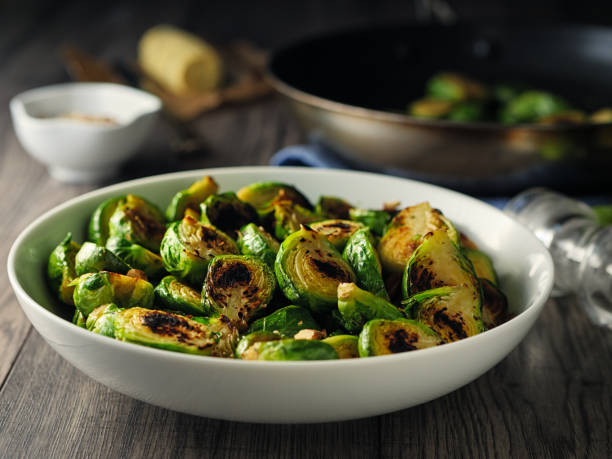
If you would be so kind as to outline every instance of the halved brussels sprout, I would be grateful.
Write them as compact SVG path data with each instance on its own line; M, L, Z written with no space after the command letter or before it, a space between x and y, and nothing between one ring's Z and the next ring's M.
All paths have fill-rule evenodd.
M153 286L148 282L144 280L116 273L103 271L96 273L89 273L79 277L71 283L75 286L73 298L75 306L87 318L90 313L96 308L105 304L114 303L121 307L131 307L136 306L151 307L153 303Z
M372 320L365 324L362 331L359 336L358 348L360 357L364 357L393 354L427 348L439 345L443 343L439 335L425 325L416 321L403 318L393 320L381 319Z
M216 182L209 176L205 176L200 180L193 183L188 189L180 191L174 195L166 211L166 217L170 222L182 219L188 209L198 211L201 203L205 201L209 196L217 193L219 188Z
M435 75L427 82L426 89L428 95L436 99L444 100L454 102L461 102L471 100L484 100L487 96L487 90L485 86L479 82L457 73L444 72Z
M358 341L358 337L351 335L336 335L324 339L321 341L333 347L337 352L340 359L359 358Z
M357 221L369 227L373 234L379 236L383 235L388 224L391 221L392 217L389 212L382 210L373 210L354 208L349 211L349 216L351 220Z
M282 240L292 233L298 230L303 223L304 225L321 220L321 217L299 205L287 200L282 200L273 202L274 216L274 235L280 240Z
M474 249L464 248L463 251L464 255L469 259L472 264L475 273L478 278L483 278L489 280L493 285L498 286L498 279L491 260L484 252Z
M281 339L281 335L279 334L266 331L257 331L248 334L242 337L238 343L235 350L235 357L239 359L248 359L247 351L257 342L263 342L279 340Z
M270 210L272 202L276 200L282 200L289 201L309 210L314 210L308 199L293 186L284 183L268 181L266 182L259 182L248 185L240 189L237 193L237 197L242 201L249 203L259 211L264 213Z
M314 230L326 236L331 243L340 251L342 251L350 237L358 230L364 227L361 223L349 220L335 219L330 220L326 220L313 223L310 227Z
M111 338L115 338L115 325L114 318L118 312L123 310L113 303L103 305L98 307L91 312L87 318L86 323L86 328L91 331Z
M320 196L320 197L315 207L315 213L327 219L349 219L349 211L353 208L351 204L341 198L330 196Z
M355 232L348 241L342 255L345 260L352 266L357 278L357 285L389 301L389 298L382 275L382 268L379 257L374 244L374 239L370 232L366 227Z
M75 257L75 271L78 276L88 273L94 273L100 271L109 271L121 274L126 274L131 268L112 252L106 248L95 244L91 242L84 242Z
M154 290L156 303L168 309L179 311L189 314L200 315L205 315L207 311L203 307L201 294L197 291L189 286L179 281L176 277L170 275L163 278Z
M115 316L115 337L119 340L178 352L221 357L233 357L233 349L238 336L236 330L225 317L211 318L207 325L180 315L169 312L138 307L134 307L118 312Z
M432 98L425 98L412 102L408 107L408 114L417 118L432 119L442 119L448 116L448 115L452 110L454 104L450 101Z
M161 256L167 271L185 280L194 286L199 287L204 281L210 261L217 255L239 253L237 245L228 235L211 225L200 223L188 215L181 220L170 224L161 244Z
M560 97L553 94L542 91L536 91L532 90L524 92L512 100L501 109L500 116L500 121L507 124L518 123L529 123L537 121L538 119L568 110L570 107L568 103Z
M97 207L91 217L88 228L88 239L98 245L104 246L109 236L109 222L118 205L125 199L125 196L118 196L106 200Z
M121 237L133 243L141 245L150 250L157 252L159 251L161 241L166 230L166 221L164 216L160 210L153 204L138 196L129 194L119 201L109 221L109 237Z
M484 324L487 329L491 329L507 320L508 316L508 304L507 299L503 292L499 289L497 285L491 282L487 279L479 279L482 290L483 297L482 306L482 319Z
M440 335L445 342L456 341L480 333L485 330L481 314L481 304L480 291L470 286L447 286L424 291L413 296L407 300L407 309L412 311L417 320L425 324Z
M458 242L458 233L450 221L438 210L431 207L427 201L417 205L405 208L393 218L386 232L379 242L378 249L383 267L390 272L403 272L413 252L422 242L426 234L438 229L444 229L453 241Z
M259 341L249 347L247 351L243 353L243 359L250 360L300 361L303 360L326 360L339 358L337 351L330 345L321 341L317 341L285 339L270 341Z
M294 305L290 305L277 310L269 315L256 320L250 325L249 330L251 332L261 331L274 333L282 337L292 337L302 329L315 329L320 330L320 327L307 309Z
M360 288L353 283L343 283L338 286L338 309L341 313L346 330L352 333L356 333L360 331L365 323L370 320L378 318L385 319L395 319L404 317L402 312L392 304L382 298Z
M355 282L355 276L350 266L342 257L326 237L307 227L303 226L300 230L292 234L283 241L275 262L275 272L280 287L286 296L291 302L307 307L315 313L326 313L336 308L337 302L337 286L343 282Z
M167 274L165 270L163 261L160 255L153 252L138 244L130 242L122 237L112 237L107 240L106 247L125 263L134 268L144 272L149 279L156 280Z
M47 270L49 282L52 289L58 295L60 300L65 303L70 305L74 305L73 297L74 287L71 282L77 277L75 270L75 258L81 246L72 240L72 234L68 233L66 237L61 242L52 252L49 257Z
M203 288L203 296L207 306L211 312L225 315L240 329L246 328L246 324L255 316L259 314L266 308L273 296L276 286L276 281L271 268L262 261L254 257L235 255L221 255L214 258L210 264Z
M247 225L242 227L237 241L240 251L244 255L254 256L260 259L273 269L276 256L280 247L280 243L261 227L253 223Z
M226 192L226 193L211 195L201 204L201 221L215 226L234 238L238 237L238 230L245 225L252 222L258 222L259 218L258 214L254 207L249 204L238 199L234 192Z

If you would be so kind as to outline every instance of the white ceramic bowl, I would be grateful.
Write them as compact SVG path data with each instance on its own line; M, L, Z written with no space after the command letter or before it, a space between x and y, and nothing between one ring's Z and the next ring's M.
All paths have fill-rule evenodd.
M13 245L8 260L9 278L22 308L40 334L63 357L92 378L118 391L146 402L182 412L222 419L255 422L315 422L343 420L376 415L406 408L444 395L470 382L494 366L517 345L533 325L550 293L553 280L553 265L547 250L528 230L491 206L462 194L422 183L374 174L345 171L291 168L246 167L203 170L170 174L131 181L98 190L74 199L46 213L26 228ZM48 254L70 230L78 241L83 241L85 224L95 207L104 199L129 192L140 194L165 208L173 194L206 174L211 174L224 190L236 190L249 182L275 180L294 184L314 201L321 194L341 196L362 207L378 207L385 201L400 199L404 206L426 200L440 209L492 257L503 289L509 298L510 308L518 316L492 330L451 344L396 355L337 361L293 362L255 362L180 354L113 340L78 327L61 317L62 309L46 286L44 274Z
M35 158L47 166L50 174L60 181L75 183L96 183L113 176L120 165L136 153L151 132L162 105L159 98L143 91L118 84L104 83L68 83L33 89L15 96L10 103L10 109L16 134L24 149ZM68 114L111 118L117 124L109 124L65 118Z

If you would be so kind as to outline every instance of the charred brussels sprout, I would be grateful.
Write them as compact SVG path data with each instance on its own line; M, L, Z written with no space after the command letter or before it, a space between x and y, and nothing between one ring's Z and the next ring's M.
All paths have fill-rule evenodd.
M338 308L343 319L343 323L347 331L354 333L359 332L362 328L364 324L370 320L378 318L385 319L395 319L404 317L401 311L392 304L385 300L367 291L360 289L353 283L343 283L338 286Z
M328 239L339 251L343 250L348 240L355 232L364 227L361 223L349 220L335 219L330 220L326 220L314 223L310 227L314 230L326 236Z
M453 73L440 73L432 77L427 83L427 94L431 97L437 99L454 102L462 102L470 100L484 100L487 96L487 90L482 84L476 81L459 74Z
M210 319L208 324L204 324L180 315L164 311L133 307L119 312L115 316L115 337L119 340L178 352L221 357L231 357L238 333L224 317Z
M246 328L246 323L265 309L272 298L276 287L276 282L272 269L260 260L254 257L234 255L222 255L216 257L211 261L203 288L203 294L207 306L211 312L225 315L240 329Z
M130 242L135 243L155 252L159 251L162 238L166 229L166 221L164 216L156 206L140 197L130 194L120 200L117 204L116 208L109 221L109 237L121 237Z
M186 280L194 286L201 286L205 278L209 263L215 256L225 254L235 254L239 253L236 243L227 235L213 226L201 223L188 216L182 220L171 223L162 241L160 249L165 268L168 272Z
M480 283L482 288L483 299L482 306L482 319L484 324L487 329L491 329L507 320L508 316L508 306L507 299L503 292L494 284L487 279L480 279Z
M294 305L290 305L280 309L265 317L260 318L252 323L249 329L250 332L256 332L258 331L274 333L282 337L292 337L302 329L320 329L320 327L307 309Z
M86 328L91 331L111 338L115 338L115 323L114 321L116 314L122 310L116 305L112 303L104 305L98 307L91 312L87 318L86 323Z
M358 337L351 335L334 335L336 336L329 337L322 340L322 342L328 344L334 348L338 354L339 358L342 359L357 358L359 357L358 342Z
M364 326L362 331L359 336L358 348L360 357L364 357L393 354L431 347L443 344L437 333L426 326L413 320L401 318L396 320L378 319L370 321Z
M273 269L276 256L281 244L261 227L253 223L250 223L240 229L240 234L237 241L240 251L244 255L254 256L260 259Z
M114 303L121 307L131 307L136 306L151 307L153 303L153 286L148 282L141 279L110 272L103 271L101 272L84 274L72 282L75 286L73 297L75 306L86 317L96 308L105 304Z
M388 224L392 218L389 212L382 210L371 210L354 208L349 211L349 216L351 220L357 221L370 228L373 234L379 236L383 235Z
M77 276L75 270L75 258L81 246L72 240L72 234L68 233L64 239L52 252L49 257L47 270L49 282L52 289L59 297L62 302L70 305L74 305L73 297L74 287L71 283Z
M307 227L303 227L298 231L292 234L282 243L275 264L275 272L280 287L288 299L292 302L305 307L316 313L326 313L337 307L337 286L343 282L355 282L355 276L350 266L341 256L326 237Z
M374 244L374 239L368 229L364 228L357 231L351 236L347 243L343 253L343 257L352 267L356 275L358 285L363 288L389 301L389 298L382 275L382 268L379 257Z
M296 361L307 360L323 360L338 359L339 357L335 349L330 345L321 341L311 340L282 339L273 341L257 342L250 347L243 355L243 359L252 360Z
M542 118L562 112L570 109L569 104L564 100L553 94L542 91L526 91L510 101L508 104L503 107L500 113L500 119L502 123L510 124L517 123L530 123L535 122Z
M265 213L269 211L273 201L281 200L288 201L299 205L308 210L314 210L308 199L293 186L279 182L258 182L246 186L240 189L237 193L237 197L242 201L249 203L260 212Z
M248 334L242 337L238 343L235 350L235 356L236 358L248 360L249 355L253 353L253 349L250 353L248 353L249 350L255 343L280 340L282 338L279 334L266 331L257 331Z
M450 114L453 108L453 102L431 98L424 98L411 103L408 108L408 114L417 118L432 119L444 119Z
M93 213L89 223L88 232L88 239L99 245L104 246L109 236L109 222L118 205L127 197L124 196L120 196L118 197L110 198L99 205Z
M274 214L274 231L275 235L279 240L283 240L289 235L299 229L301 225L305 225L320 220L319 216L305 208L299 205L286 200L277 201L273 204Z
M91 242L85 242L81 247L75 257L75 271L78 276L88 273L94 273L100 271L109 271L121 274L125 274L129 271L130 267L109 250L104 247L95 244Z
M353 207L346 201L340 198L329 196L321 196L318 201L315 208L315 213L327 219L349 219L349 212Z
M170 275L163 278L154 290L156 303L168 309L179 311L189 314L202 315L206 312L202 304L201 294L189 286L181 282L175 277Z
M407 309L411 310L416 319L425 324L440 335L445 342L453 342L480 333L485 330L481 315L481 305L480 292L470 286L447 286L421 292L411 297L407 302Z
M453 241L458 241L458 234L453 225L443 215L440 211L431 207L429 203L425 202L414 206L405 208L393 218L386 232L379 242L378 249L382 264L385 269L391 272L403 273L407 263L415 249L420 245L426 234L437 229L444 229Z
M463 252L472 264L475 273L477 277L486 279L494 285L498 285L498 279L491 260L485 253L475 249L464 248Z
M205 176L200 180L193 183L188 189L180 191L173 197L166 211L166 216L169 221L174 221L182 219L188 209L194 211L199 209L200 204L206 200L210 196L218 193L218 184L209 176Z
M131 242L121 237L112 237L106 242L106 247L125 263L134 268L143 271L149 279L157 280L167 274L161 256L151 251L140 245Z
M231 192L209 196L201 205L201 221L212 225L222 230L235 239L238 234L238 230L245 225L252 222L257 222L259 218L255 208L249 204L241 201L237 198L236 194Z

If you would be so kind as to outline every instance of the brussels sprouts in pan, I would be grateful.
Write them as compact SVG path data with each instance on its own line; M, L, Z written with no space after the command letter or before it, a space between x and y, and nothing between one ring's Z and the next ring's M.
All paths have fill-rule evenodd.
M321 196L318 201L315 207L315 213L327 219L349 219L349 211L354 207L346 201L340 198L331 196Z
M337 289L339 284L343 282L355 282L355 276L351 267L342 257L326 237L307 227L303 227L298 231L293 233L283 241L275 262L275 272L280 287L287 298L293 303L307 307L315 313L326 313L337 307Z
M122 274L126 274L131 268L112 252L106 248L95 244L91 242L84 242L75 257L75 271L78 276L88 273L94 273L100 271L109 271Z
M274 234L279 240L283 240L290 234L298 230L303 223L305 225L322 219L319 216L305 208L288 200L282 200L280 201L275 201L273 205L274 213Z
M427 83L427 92L430 97L437 99L454 102L462 102L472 100L484 100L487 96L487 90L481 83L456 73L445 72L433 76Z
M500 113L500 119L502 123L510 124L517 123L530 123L535 122L542 118L562 112L570 109L569 104L561 98L548 92L531 90L524 92L504 106Z
M109 221L120 203L126 199L125 195L108 199L99 205L91 216L88 228L88 239L98 245L104 246L109 238Z
M484 252L474 249L464 248L463 251L464 255L469 259L472 264L475 273L477 277L486 279L496 286L498 285L498 279L491 260Z
M485 328L482 320L480 291L470 286L447 286L424 291L413 296L407 300L407 309L411 310L418 321L423 323L439 334L442 339L446 342L456 341L483 332Z
M201 295L198 291L179 281L176 277L170 275L163 278L154 290L155 299L155 303L168 309L196 315L205 315L207 311L203 307Z
M412 102L408 107L408 114L417 118L432 119L444 119L450 114L453 108L453 102L434 98L425 98Z
M278 310L267 316L261 318L254 321L249 328L249 332L263 331L277 334L281 337L292 337L302 329L313 329L320 330L319 326L308 310L299 306L293 305L289 305Z
M343 319L343 323L347 331L352 333L356 333L360 331L365 323L376 318L390 319L403 318L402 312L392 304L382 298L375 295L358 287L353 283L343 283L338 286L338 308Z
M263 342L279 340L282 338L280 334L274 333L267 331L256 331L243 336L238 343L235 350L235 357L239 359L247 359L248 355L246 353L255 343L259 342ZM251 355L254 353L251 351Z
M61 242L52 252L49 258L47 270L49 282L52 289L59 297L62 302L74 306L73 297L74 286L70 283L77 277L75 270L75 258L81 246L72 240L72 234L68 233L66 237Z
M233 356L233 349L238 336L236 331L225 317L211 318L208 324L203 324L190 318L169 312L138 307L134 307L118 312L115 316L115 337L120 340L172 351L211 356L228 357Z
M343 250L348 240L355 232L364 227L361 223L349 220L337 219L333 219L331 220L326 220L314 223L310 227L314 230L326 236L331 243L340 251Z
M166 211L166 218L171 222L184 218L186 210L198 211L201 203L205 201L208 197L218 192L218 184L209 176L205 176L200 180L193 183L188 189L180 191L173 197Z
M266 308L273 296L276 286L276 280L270 267L255 257L235 255L222 255L214 258L210 264L203 288L203 297L210 312L225 315L240 329L246 328L247 322L260 313Z
M136 306L151 307L153 303L153 286L148 282L144 280L116 273L103 271L101 272L84 274L72 282L75 286L73 297L75 306L86 318L94 309L102 305L110 303L114 303L121 307L131 307Z
M358 346L359 354L362 357L393 354L427 348L443 344L439 335L425 325L416 321L403 318L393 320L383 319L377 319L370 321L364 326L362 331L359 336Z
M313 210L313 207L306 197L291 185L279 182L265 181L267 182L259 182L248 185L240 189L237 193L237 197L242 201L249 203L259 211L265 213L269 211L273 201L278 200L290 201L308 210Z
M333 347L336 351L340 359L357 358L359 357L358 342L358 337L351 335L336 335L324 339L321 341Z
M160 255L151 251L140 245L131 242L121 237L112 237L106 242L106 247L118 257L131 267L143 271L149 279L157 280L167 274L164 267L163 261Z
M482 104L478 102L464 102L456 104L448 114L447 119L452 121L465 122L474 122L482 120L484 117L484 108Z
M440 211L431 207L429 203L425 202L404 209L393 218L386 232L379 242L378 249L383 267L388 271L402 273L415 249L421 244L425 235L432 231L443 228L454 242L458 241L458 234L453 225L443 215Z
M598 110L590 115L589 120L594 123L612 123L612 108L603 108Z
M357 285L387 300L390 300L382 276L382 268L379 257L374 245L374 239L369 230L365 228L357 231L350 237L343 252L343 257L352 267L356 275L357 281Z
M487 279L479 279L482 290L483 297L482 306L482 319L484 324L487 329L493 328L508 319L508 306L507 299L503 292L498 287L498 286Z
M382 210L373 210L354 208L349 211L349 216L351 220L357 221L370 228L373 234L380 236L384 234L387 224L391 221L392 217L389 212Z
M238 230L245 225L252 222L257 222L259 219L257 212L253 206L238 199L235 193L230 192L209 196L201 205L201 221L212 225L220 229L235 239L238 234Z
M538 119L537 122L539 124L552 125L579 124L583 123L587 121L587 117L585 113L579 110L565 110Z
M109 237L113 236L122 237L130 242L135 243L155 252L159 251L161 241L166 230L166 221L164 216L156 206L142 198L134 195L129 194L118 202L115 210L109 220Z
M298 361L305 360L327 360L339 358L337 351L330 345L321 341L311 340L282 339L273 341L257 342L249 347L243 354L243 359L250 360Z
M260 259L273 269L277 253L280 247L280 243L261 227L253 223L241 227L237 241L241 253L244 255L254 256Z
M200 223L188 215L181 220L170 224L161 244L161 254L166 270L196 287L201 286L205 278L209 263L215 256L223 254L235 254L239 253L237 245L228 235L211 225Z
M87 318L86 323L86 328L91 331L111 338L115 338L115 324L114 319L116 314L122 310L116 305L112 303L104 305L98 307L91 312Z

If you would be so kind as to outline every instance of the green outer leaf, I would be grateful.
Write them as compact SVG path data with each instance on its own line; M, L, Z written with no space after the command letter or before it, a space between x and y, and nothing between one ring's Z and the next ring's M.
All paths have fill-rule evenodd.
M394 320L377 319L367 322L359 336L358 347L360 357L365 357L404 352L430 347L443 344L438 334L425 325L416 321L403 318Z
M150 280L157 280L167 274L161 256L151 251L140 245L131 242L121 237L112 237L107 240L106 247L125 263L131 267L143 271Z
M110 219L120 202L126 198L126 196L118 196L106 200L97 207L91 217L88 228L88 239L98 245L105 245L109 235L109 223Z
M340 284L338 291L338 309L342 316L344 325L347 330L352 333L356 333L360 331L365 323L373 319L379 318L391 320L404 317L402 312L392 304L380 297L359 288L354 284Z
M48 260L47 269L47 277L52 290L56 293L61 301L70 305L74 305L72 296L75 287L70 284L76 278L75 265L75 257L81 246L72 240L72 234L68 233L60 243L51 253Z
M340 359L355 358L359 357L358 341L358 337L353 335L336 335L320 340L323 342L330 345L335 349L338 354Z
M274 333L260 330L248 334L242 337L238 343L235 350L235 357L241 359L244 357L244 353L253 345L258 342L263 342L280 340L282 335Z
M123 310L113 303L110 304L104 305L97 308L88 315L86 322L86 328L95 333L112 338L115 338L115 324L114 319L116 314Z
M383 235L388 224L392 218L390 214L383 210L373 210L354 208L349 210L349 216L351 220L357 221L369 227L372 233L380 237Z
M382 275L382 268L378 254L375 248L373 237L368 229L364 228L357 231L351 236L347 243L342 255L345 260L350 264L356 274L358 286L388 300L389 298Z
M195 182L187 189L177 192L173 197L166 211L166 219L171 222L182 219L187 208L190 207L195 210L209 196L218 193L218 186L211 177L206 176Z
M260 318L253 322L249 328L249 332L255 332L259 331L266 332L274 332L283 337L291 338L302 329L311 329L320 330L320 327L307 309L294 305L289 305L278 310L267 316Z
M273 341L261 342L258 349L259 355L259 360L280 360L284 361L321 360L338 359L339 357L335 349L330 345L321 341L311 340L304 340L282 339L283 340Z
M254 256L260 259L273 269L276 256L280 247L280 243L264 230L253 223L249 223L240 229L240 235L237 241L241 253L244 255Z
M104 247L95 244L91 242L84 242L75 258L75 271L78 276L88 273L92 273L100 271L109 271L117 273L124 274L128 272L130 267L112 252Z
M206 311L202 303L202 299L199 292L187 285L182 283L174 276L169 275L163 278L154 290L156 304L163 306L168 309L173 310L180 311L184 313L198 315L206 315Z

